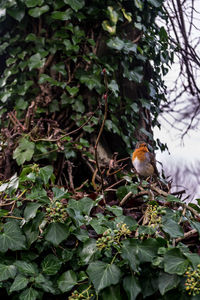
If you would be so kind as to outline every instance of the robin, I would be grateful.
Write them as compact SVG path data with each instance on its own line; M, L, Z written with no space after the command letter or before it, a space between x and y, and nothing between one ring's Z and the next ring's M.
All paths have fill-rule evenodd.
M146 143L142 141L139 141L136 145L136 147L132 155L132 163L136 171L140 176L147 177L155 175L159 176L159 174L156 165L155 156L151 153L149 151Z

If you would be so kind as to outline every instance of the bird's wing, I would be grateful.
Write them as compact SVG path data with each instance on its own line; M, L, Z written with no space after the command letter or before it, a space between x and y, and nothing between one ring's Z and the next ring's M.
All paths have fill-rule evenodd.
M151 164L153 165L155 174L158 176L159 176L159 173L157 168L156 165L155 155L149 152L147 154L149 158Z

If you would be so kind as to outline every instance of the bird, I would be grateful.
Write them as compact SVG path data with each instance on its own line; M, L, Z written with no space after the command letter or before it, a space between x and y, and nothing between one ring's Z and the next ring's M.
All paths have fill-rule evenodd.
M153 175L159 176L159 174L156 166L156 162L154 154L150 153L148 149L147 143L142 141L138 141L140 142L137 142L136 147L132 155L132 163L136 171L140 176L145 177L150 177L155 176Z

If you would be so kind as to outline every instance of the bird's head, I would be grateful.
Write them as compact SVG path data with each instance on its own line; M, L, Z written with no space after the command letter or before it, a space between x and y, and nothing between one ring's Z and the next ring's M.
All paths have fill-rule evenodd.
M149 150L148 151L148 146L146 142L142 141L138 141L136 145L136 148L134 149L140 149L148 152Z

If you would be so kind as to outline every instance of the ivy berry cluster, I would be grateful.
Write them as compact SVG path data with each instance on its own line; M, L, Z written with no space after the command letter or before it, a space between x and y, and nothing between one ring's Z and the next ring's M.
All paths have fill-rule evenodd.
M117 229L112 230L111 228L108 229L104 232L102 237L97 240L96 244L98 249L100 250L105 249L109 249L113 246L114 247L120 246L120 242L121 238L126 239L129 234L130 236L131 232L130 230L125 223L118 223L117 225Z
M91 287L92 286L88 286L90 287L80 293L76 290L73 291L71 295L68 299L71 300L75 300L82 299L89 300L95 295L93 294L89 294L89 290Z
M53 223L51 222L55 222L64 223L68 216L66 209L61 202L57 201L46 208L46 212L48 213L47 218L48 222Z
M154 205L149 205L147 209L147 213L149 220L149 226L153 227L151 228L156 228L160 223L161 225L161 215L167 214L166 213L165 209L164 209L161 207Z
M185 284L185 288L189 295L195 296L200 293L200 265L199 263L197 267L194 271L190 266L188 269L185 274L185 275L187 278Z

